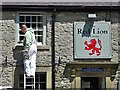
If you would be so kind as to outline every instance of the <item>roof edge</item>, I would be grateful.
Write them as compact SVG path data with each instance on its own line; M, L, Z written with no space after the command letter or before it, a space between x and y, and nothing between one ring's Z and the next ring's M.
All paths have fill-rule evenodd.
M10 5L33 5L46 6L50 5L55 6L120 6L120 2L2 2L2 6L7 5L5 6Z

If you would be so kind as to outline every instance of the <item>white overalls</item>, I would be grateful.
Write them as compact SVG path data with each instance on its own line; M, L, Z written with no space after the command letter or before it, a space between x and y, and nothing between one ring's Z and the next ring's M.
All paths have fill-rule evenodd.
M32 34L33 41L31 46L30 44L29 50L24 52L25 53L23 53L25 58L24 59L24 66L25 74L28 76L32 76L30 75L35 76L36 66L36 58L37 50L37 46L35 38L35 36L36 35ZM27 57L27 58L26 59L26 57Z

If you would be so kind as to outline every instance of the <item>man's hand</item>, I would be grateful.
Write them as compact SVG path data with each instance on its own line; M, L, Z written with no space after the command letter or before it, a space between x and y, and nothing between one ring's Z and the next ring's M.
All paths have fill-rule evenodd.
M28 52L28 50L22 50L22 52Z

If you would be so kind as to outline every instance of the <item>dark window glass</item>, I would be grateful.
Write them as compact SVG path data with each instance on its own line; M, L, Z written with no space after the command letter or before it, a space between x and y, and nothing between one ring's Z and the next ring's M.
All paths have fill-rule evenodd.
M38 22L43 22L43 16L38 16Z
M35 29L36 29L36 23L32 23L32 28Z
M35 36L37 41L40 42L42 42L42 36Z
M46 89L46 83L41 83L40 85L40 89L46 90L44 89Z
M30 16L26 16L26 22L30 22Z
M19 23L19 29L21 29L21 26L26 23Z
M32 16L32 22L36 22L36 16Z
M43 24L42 23L38 23L38 27L39 29L43 29Z
M34 31L35 35L42 35L42 31Z
M36 87L35 85L36 89L45 90L46 90L46 73L38 73L38 75L36 74L37 75L36 78L36 85L35 83Z
M46 74L42 73L44 74L40 74L40 77L43 77L41 78L40 79L40 82L46 82Z
M20 16L20 22L24 22L25 21L25 17L24 16Z
M29 29L30 27L30 23L26 23L26 25Z
M24 37L25 36L20 36L19 40L19 44L20 43L23 41Z
M19 31L20 36L21 35L23 35L25 34L21 31Z

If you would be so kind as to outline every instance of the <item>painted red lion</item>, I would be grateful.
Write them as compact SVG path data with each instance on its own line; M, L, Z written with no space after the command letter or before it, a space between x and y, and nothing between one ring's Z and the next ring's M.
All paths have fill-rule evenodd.
M96 45L97 41L95 39L92 39L91 38L90 43L89 45L87 41L84 42L84 44L88 47L85 47L85 50L92 50L92 52L88 54L91 55L93 55L96 51L98 57L101 53L100 52L101 48L102 50L101 42L98 38L98 42L100 46L100 48L97 48Z

